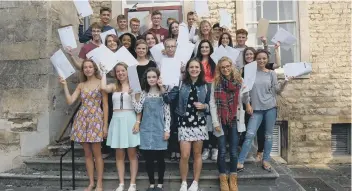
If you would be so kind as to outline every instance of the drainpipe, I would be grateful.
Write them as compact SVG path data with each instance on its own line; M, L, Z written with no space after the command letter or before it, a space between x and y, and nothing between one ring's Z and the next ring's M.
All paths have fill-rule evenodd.
M89 27L90 25L90 21L89 17L84 17L84 28L83 26L85 32Z

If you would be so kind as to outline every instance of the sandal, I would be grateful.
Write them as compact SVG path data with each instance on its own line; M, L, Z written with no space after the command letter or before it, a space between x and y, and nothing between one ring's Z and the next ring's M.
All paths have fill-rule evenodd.
M93 191L93 190L95 186L94 185L90 185L83 191Z
M263 159L263 152L257 152L256 157L256 161L257 163L262 161Z
M263 161L262 166L263 169L269 172L273 171L272 170L271 165Z
M237 168L237 173L244 171L244 165L239 165L238 163ZM241 166L243 167L238 167Z

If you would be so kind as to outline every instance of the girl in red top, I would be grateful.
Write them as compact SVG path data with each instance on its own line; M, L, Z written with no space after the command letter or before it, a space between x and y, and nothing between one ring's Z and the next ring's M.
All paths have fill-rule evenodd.
M212 43L208 40L202 40L199 44L196 57L201 63L203 66L205 73L205 80L208 86L208 90L210 90L211 84L214 80L216 64L215 63L210 56L213 52L213 48ZM203 143L203 150L202 159L206 161L209 157L210 152L209 145L211 145L212 150L211 155L211 159L215 161L217 160L218 153L217 140L215 136L213 135L212 130L212 123L210 114L208 114L207 117L207 124L208 130L209 140L205 140Z

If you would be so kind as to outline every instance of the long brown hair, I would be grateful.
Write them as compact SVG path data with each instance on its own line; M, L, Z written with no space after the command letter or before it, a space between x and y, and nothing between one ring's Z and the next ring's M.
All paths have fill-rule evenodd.
M219 60L217 66L216 64L216 69L214 81L216 87L219 83L220 83L222 74L221 72L221 68L222 62L226 61L230 63L231 65L230 81L231 80L233 80L241 84L243 80L242 80L240 72L234 67L232 62L231 59L225 56Z
M212 27L210 22L206 20L202 20L200 23L199 27L198 34L200 38L200 40L204 40L205 39L203 33L202 35L201 29L202 25L207 24L209 25L210 29L209 34L209 38L205 40L210 40L208 41L213 42L213 40Z
M116 64L113 71L114 71L114 72L116 79L116 85L115 83L116 88L116 92L122 91L122 85L120 81L117 77L116 72L118 66L123 66L126 70L127 73L128 66L127 64L123 62L120 62ZM127 79L128 81L128 78Z
M90 62L92 63L95 71L94 72L95 77L99 79L101 79L100 73L98 67L94 61L90 59L86 59L84 60L83 61L81 67L81 74L80 76L81 82L86 82L88 80L86 75L85 75L83 70L85 63Z

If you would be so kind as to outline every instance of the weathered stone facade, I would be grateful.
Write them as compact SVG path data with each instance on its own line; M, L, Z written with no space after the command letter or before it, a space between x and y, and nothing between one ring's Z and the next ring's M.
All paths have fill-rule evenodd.
M64 125L63 121L72 115L72 107L68 107L63 96L63 91L57 80L49 59L52 54L60 48L60 44L57 31L60 26L72 24L77 31L78 20L73 3L65 1L48 1L44 2L28 1L1 1L0 7L0 144L10 156L20 155L25 156L32 155L38 152L55 139ZM314 1L307 3L308 16L309 42L301 42L301 46L308 45L310 54L309 61L313 63L313 72L308 79L296 79L289 84L283 94L290 114L279 118L288 121L289 128L288 163L324 163L331 162L332 158L330 147L331 135L331 124L336 123L351 123L351 3L336 1ZM208 0L211 14L207 19L213 24L219 21L218 8L226 8L233 16L233 26L231 30L233 35L240 21L238 15L243 13L236 13L236 6L240 3L233 0ZM94 12L91 22L97 21L100 7L105 6L110 7L114 10L112 1L91 1ZM72 84L77 82L74 75L71 79ZM112 19L113 27L117 21ZM185 7L187 11L193 8Z

